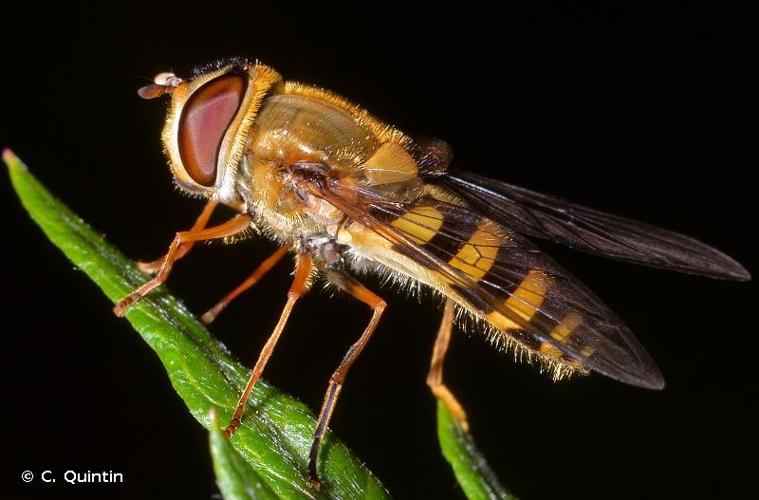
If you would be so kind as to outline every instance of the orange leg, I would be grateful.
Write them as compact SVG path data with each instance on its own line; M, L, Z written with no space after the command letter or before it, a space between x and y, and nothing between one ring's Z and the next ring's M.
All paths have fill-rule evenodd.
M250 225L252 217L242 214L218 226L195 231L178 232L173 240L158 272L154 278L147 282L119 301L114 308L114 313L121 317L130 305L146 295L165 281L170 273L180 247L184 243L223 238L244 232Z
M316 426L309 456L309 484L316 489L320 489L320 483L318 479L317 464L322 441L326 431L337 400L348 372L353 363L363 350L374 332L386 307L386 302L381 298L370 291L351 277L332 271L328 271L327 275L331 283L335 285L371 307L373 311L373 315L361 336L349 349L330 379Z
M198 231L204 229L217 205L217 201L211 198L207 203L189 232ZM154 274L159 271L167 255L165 255L151 262L138 262L137 266L139 270L147 274ZM175 262L184 257L194 244L194 241L189 241L181 244L174 258Z
M254 367L245 388L238 401L232 418L224 431L229 438L239 426L246 406L253 388L260 377L278 341L295 303L303 294L307 290L309 277L313 266L312 260L309 254L300 254L296 264L295 275L289 291L287 300L278 322L269 338L264 346Z
M469 427L466 414L461 405L443 382L443 364L445 355L448 349L453 326L454 314L454 303L449 298L446 302L442 320L435 343L430 367L426 381L435 397L443 403L458 422L464 431L469 432Z
M204 323L209 324L214 321L218 314L234 299L254 285L284 257L290 249L292 245L290 242L281 247L259 265L251 275L213 307L203 314L201 318Z

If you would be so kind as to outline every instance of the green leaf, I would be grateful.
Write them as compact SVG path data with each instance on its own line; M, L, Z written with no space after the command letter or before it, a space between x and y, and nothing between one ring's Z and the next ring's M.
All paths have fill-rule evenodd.
M211 420L211 427L209 437L210 449L218 486L225 500L275 500L279 498L266 484L253 468L246 463L242 458L231 446L222 431L216 410L212 409L209 416Z
M358 498L377 499L390 497L383 486L342 443L329 433L325 439L320 467L323 484L321 492L310 488L306 482L306 470L314 423L313 415L307 406L277 390L263 380L257 383L245 419L229 442L276 498ZM193 416L206 428L212 428L209 413L212 407L218 408L221 420L230 419L237 399L247 379L248 370L237 362L223 345L212 337L209 333L178 300L161 288L129 309L125 316L164 364L174 388L184 401ZM48 237L71 261L85 272L114 303L147 279L132 263L45 189L28 171L25 165L9 150L5 150L2 157L8 166L12 183L24 207Z
M458 481L469 500L512 499L516 498L504 489L482 455L477 449L470 435L462 430L459 424L451 415L443 403L438 402L437 416L438 424L438 437L444 456L451 466Z

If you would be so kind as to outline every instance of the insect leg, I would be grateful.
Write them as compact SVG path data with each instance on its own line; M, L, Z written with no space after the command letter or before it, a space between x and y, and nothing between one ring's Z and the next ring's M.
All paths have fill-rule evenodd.
M370 291L353 278L338 272L329 270L327 276L330 282L371 307L373 311L373 315L361 336L349 349L330 379L318 419L309 456L309 484L318 489L320 485L318 478L317 465L321 444L338 397L349 369L367 344L378 324L381 316L386 307L386 302L381 298Z
M291 242L282 246L265 260L254 270L252 274L214 306L201 316L203 323L210 324L217 316L231 301L250 288L255 284L285 256L292 246Z
M195 222L190 231L198 231L204 229L217 205L217 201L211 198L207 203ZM139 270L147 274L154 274L159 271L167 255L165 255L151 262L138 262L137 266ZM183 257L194 245L194 241L190 241L181 244L174 257L175 262Z
M294 278L288 293L288 297L278 322L269 338L262 349L244 390L238 400L234 414L224 431L225 435L231 436L239 426L246 406L253 388L260 377L278 341L295 303L307 289L309 276L313 267L311 256L305 252L298 255Z
M447 299L442 320L434 346L430 367L426 381L435 397L443 403L448 409L452 415L459 423L463 430L468 432L469 428L466 413L461 405L443 382L443 364L445 355L448 349L453 325L454 315L454 304L452 300Z
M176 233L175 237L170 246L159 271L154 278L147 282L119 301L114 308L114 313L121 317L128 307L133 303L146 295L165 281L170 273L180 247L183 243L223 238L243 232L250 226L251 216L241 214L226 222L217 226L196 231L188 231Z

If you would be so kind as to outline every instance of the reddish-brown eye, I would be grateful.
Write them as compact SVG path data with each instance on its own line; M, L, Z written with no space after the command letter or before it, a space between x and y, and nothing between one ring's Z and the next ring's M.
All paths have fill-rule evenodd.
M203 186L211 186L215 183L217 163L222 141L227 130L238 110L245 94L246 82L245 76L236 74L223 76L205 84L192 95L183 108L178 129L178 144L180 156L187 173L194 181Z

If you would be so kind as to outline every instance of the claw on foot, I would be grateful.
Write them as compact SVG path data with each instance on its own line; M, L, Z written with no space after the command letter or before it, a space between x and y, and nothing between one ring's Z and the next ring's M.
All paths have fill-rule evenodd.
M228 438L232 436L240 425L240 420L237 418L233 418L226 427L223 432L226 437Z
M126 311L140 296L134 294L130 294L122 299L114 306L113 311L115 315L122 318Z
M462 419L458 420L458 423L462 429L465 433L469 434L470 430L470 428L467 420L466 419L460 420Z
M308 485L312 488L318 491L322 490L321 489L321 483L319 479L314 477L309 477L307 481Z
M212 323L216 318L219 313L224 309L223 305L219 304L206 312L201 316L201 320L204 324L208 325Z

